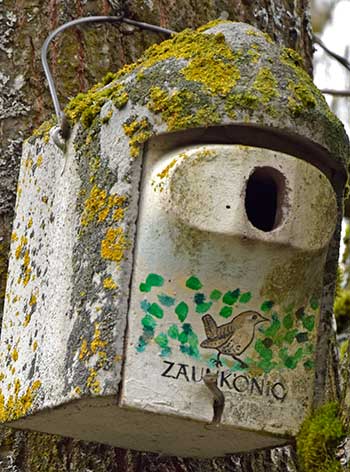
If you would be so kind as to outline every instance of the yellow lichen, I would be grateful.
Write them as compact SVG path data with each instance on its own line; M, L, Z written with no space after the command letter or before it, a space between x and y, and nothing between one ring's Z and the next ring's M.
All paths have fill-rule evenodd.
M156 175L161 179L168 177L169 173L169 172L175 165L177 161L177 160L175 157L161 172Z
M36 167L40 167L42 164L43 160L43 156L44 155L40 154L37 159L36 165L38 166Z
M35 340L33 343L32 348L33 352L35 352L37 350L38 346L38 342Z
M103 286L105 289L109 289L112 290L117 288L117 284L113 281L112 277L108 277L103 280Z
M14 242L18 240L18 237L16 232L14 230L11 235L11 241Z
M21 255L22 251L24 247L28 242L28 240L25 236L21 236L20 243L17 247L15 251L15 255L16 259L19 259Z
M29 304L31 306L36 305L37 301L37 296L32 292L30 297Z
M90 348L93 354L96 354L99 350L100 349L104 348L107 344L107 341L103 341L101 338L101 331L99 327L99 323L95 323L95 327L94 336L92 341L90 345Z
M96 185L94 185L91 190L89 195L84 204L84 210L81 217L81 223L84 227L88 225L97 219L97 222L100 223L106 220L111 210L116 207L121 207L125 204L126 200L126 196L121 196L117 194L113 194L108 196L106 190L102 189Z
M8 396L7 400L5 400L5 396L0 389L0 421L3 422L9 421L13 421L26 415L32 406L33 402L35 398L36 392L41 386L41 382L38 380L34 381L26 390L22 395L20 395L21 385L19 380L15 379L13 386L13 393ZM13 385L9 384L9 389L10 391Z
M123 258L125 250L127 249L129 245L123 230L120 226L119 228L109 228L104 238L101 243L101 257L107 260L111 260L119 264Z
M86 339L83 339L79 354L79 359L82 360L89 355L89 353L88 344Z
M152 128L150 123L146 117L141 120L128 120L123 124L123 128L126 135L130 138L129 143L130 150L130 154L132 158L137 158L141 152L142 146L152 135Z
M18 359L18 352L17 348L14 348L11 354L12 359L15 363Z
M81 395L82 392L80 387L78 386L74 388L74 392L78 395Z
M278 83L276 79L272 73L272 71L265 67L260 69L253 84L252 88L257 91L261 93L261 101L264 103L268 103L273 98L278 96Z
M97 375L97 372L92 368L90 368L89 371L89 376L87 379L87 386L92 392L96 394L100 393L101 389L99 380L96 379Z
M28 221L27 226L28 229L32 227L33 224L33 220L31 216Z
M31 320L31 316L30 314L27 314L26 313L25 318L23 322L23 327L27 327Z

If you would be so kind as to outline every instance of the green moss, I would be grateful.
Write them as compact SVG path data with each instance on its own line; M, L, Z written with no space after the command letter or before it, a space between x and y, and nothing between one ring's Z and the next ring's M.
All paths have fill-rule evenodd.
M311 415L305 419L297 436L297 452L300 464L304 472L341 472L342 469L340 463L335 457L336 448L340 442L346 435L346 431L343 423L340 417L339 406L337 403L329 403L322 406Z
M272 73L268 68L261 68L258 73L254 82L252 88L261 94L261 102L265 104L270 102L272 98L279 96L278 91L278 83L276 79Z

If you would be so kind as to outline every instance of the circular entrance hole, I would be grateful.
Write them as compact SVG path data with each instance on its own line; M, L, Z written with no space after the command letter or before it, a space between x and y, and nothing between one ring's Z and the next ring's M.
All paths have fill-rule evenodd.
M282 173L271 167L260 167L255 169L249 178L246 186L245 203L246 214L251 224L256 228L265 232L269 232L278 227L281 222L282 216L282 208L285 191L285 179Z

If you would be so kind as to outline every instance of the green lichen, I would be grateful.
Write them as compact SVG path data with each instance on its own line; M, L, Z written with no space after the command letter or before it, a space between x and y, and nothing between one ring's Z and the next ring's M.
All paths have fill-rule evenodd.
M337 446L345 438L347 433L340 415L339 406L337 403L329 403L322 406L311 415L305 419L297 436L297 451L300 464L304 472L341 472L342 469L339 460L337 460L335 455Z

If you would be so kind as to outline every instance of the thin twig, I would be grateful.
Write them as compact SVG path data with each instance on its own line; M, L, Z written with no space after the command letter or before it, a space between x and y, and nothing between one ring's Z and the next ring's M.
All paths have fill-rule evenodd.
M328 94L336 96L345 97L350 97L350 90L339 90L327 89L323 89L319 91L324 94Z
M321 39L314 35L313 36L313 41L321 47L325 52L336 60L341 64L349 71L350 71L350 62L345 58L339 55L328 49L328 47L323 43Z

